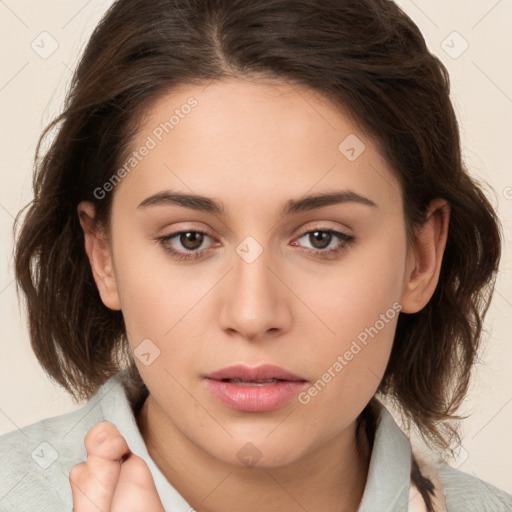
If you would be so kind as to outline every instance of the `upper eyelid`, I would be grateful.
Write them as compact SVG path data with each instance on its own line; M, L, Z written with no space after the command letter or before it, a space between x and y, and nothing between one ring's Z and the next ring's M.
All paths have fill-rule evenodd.
M354 236L341 229L325 226L304 228L300 233L294 236L294 241L316 231L331 232L343 242L343 238L354 238ZM183 228L158 238L161 240L170 240L175 238L184 233L192 232L201 233L209 236L212 240L216 240L215 238L208 230L200 228ZM199 252L206 251L209 249L202 249L194 251L187 251L190 252Z
M336 231L348 236L351 236L348 229L323 225L319 226L312 226L301 229L299 233L295 235L300 237L311 232L318 231ZM171 238L179 234L191 232L204 233L212 238L216 238L208 229L192 227L188 228L182 228L163 235L158 238Z
M308 222L294 236L302 236L305 234L315 230L326 231L337 231L342 233L348 236L352 236L352 229L347 226L340 227L336 226L330 226L325 224L315 225L315 223L322 222L317 220ZM213 238L216 238L212 233L210 229L201 227L189 226L185 226L187 227L177 229L173 231L167 235L163 234L161 238L166 237L171 237L179 233L188 232L202 232Z

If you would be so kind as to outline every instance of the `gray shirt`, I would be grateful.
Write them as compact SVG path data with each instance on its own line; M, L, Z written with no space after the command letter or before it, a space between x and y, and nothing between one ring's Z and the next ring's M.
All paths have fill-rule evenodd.
M192 512L192 508L167 480L149 455L124 390L120 377L116 375L107 381L84 406L72 412L43 420L28 426L0 436L0 512L71 512L73 507L69 476L71 469L77 464L86 460L84 437L93 426L104 420L114 423L125 438L132 451L146 461L152 474L161 500L167 512ZM409 441L386 409L382 406L371 457L368 476L359 512L407 512L409 508L410 492L411 446ZM438 469L444 492L448 512L512 512L512 496L486 482L442 463Z

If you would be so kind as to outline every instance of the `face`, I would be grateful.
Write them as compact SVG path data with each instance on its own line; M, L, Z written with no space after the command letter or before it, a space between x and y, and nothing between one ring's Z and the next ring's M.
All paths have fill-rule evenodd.
M403 302L408 262L400 185L372 142L345 114L315 92L289 85L234 80L177 89L153 104L131 148L138 153L127 164L115 186L111 222L110 254L113 280L99 286L105 305L122 310L135 360L161 418L206 453L232 464L240 464L240 449L255 450L262 466L290 463L348 430L376 391L388 361L398 314ZM295 375L222 373L211 379L205 376L234 365L254 368L270 364ZM187 207L175 194L202 196L212 199L190 201ZM338 195L336 200L305 200L323 194ZM221 380L239 377L247 382Z

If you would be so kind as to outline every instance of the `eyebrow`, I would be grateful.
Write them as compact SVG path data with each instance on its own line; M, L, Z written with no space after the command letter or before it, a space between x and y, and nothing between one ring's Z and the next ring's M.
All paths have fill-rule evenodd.
M308 211L319 208L337 204L350 203L357 203L371 207L378 208L377 204L368 198L350 190L343 190L327 193L315 194L296 199L288 200L281 209L280 214L282 216ZM225 209L223 203L209 197L199 195L177 192L165 191L154 194L143 200L138 206L138 208L143 208L155 206L175 205L199 211L220 215L225 215Z

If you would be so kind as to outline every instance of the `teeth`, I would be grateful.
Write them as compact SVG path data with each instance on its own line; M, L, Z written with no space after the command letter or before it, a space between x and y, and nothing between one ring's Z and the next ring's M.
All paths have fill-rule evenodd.
M279 381L279 379L271 379L259 381L245 381L241 379L228 379L228 382L239 385L256 386L262 386L275 383Z

